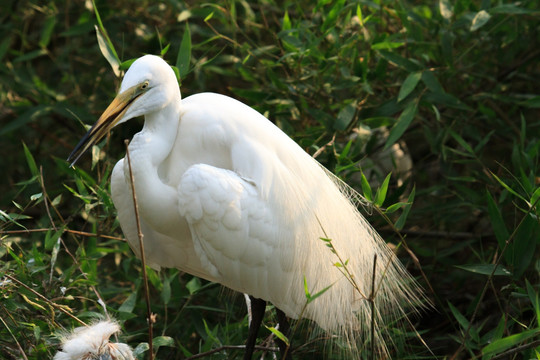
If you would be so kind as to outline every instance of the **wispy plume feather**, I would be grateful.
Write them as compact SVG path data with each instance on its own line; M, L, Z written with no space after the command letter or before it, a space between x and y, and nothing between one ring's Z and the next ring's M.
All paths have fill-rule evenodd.
M57 353L53 359L54 360L136 360L130 347L126 344L120 343L113 343L109 341L110 336L120 331L120 326L115 322L106 320L87 327L78 327L63 337L62 344L62 350Z

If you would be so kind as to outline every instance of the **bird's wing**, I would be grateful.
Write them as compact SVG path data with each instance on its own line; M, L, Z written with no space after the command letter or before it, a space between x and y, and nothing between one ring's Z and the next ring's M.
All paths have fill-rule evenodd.
M204 270L194 251L189 234L181 234L182 230L178 230L179 237L186 238L187 241L180 241L177 239L159 232L148 225L144 218L140 216L139 221L142 229L146 264L158 271L161 267L178 268L191 274L213 281L216 280L211 277ZM118 213L118 218L124 234L131 248L137 257L141 258L139 241L132 195L131 187L124 173L124 159L121 159L114 168L111 178L111 194L113 201Z
M235 290L248 293L256 297L267 299L285 294L268 294L268 289L276 289L275 283L282 283L278 288L285 289L287 270L280 265L283 255L279 248L283 246L277 241L277 228L274 213L267 203L261 200L257 186L248 179L244 179L232 171L201 164L191 167L185 172L178 187L179 195L179 210L181 215L187 219L192 233L195 251L204 267L221 283Z

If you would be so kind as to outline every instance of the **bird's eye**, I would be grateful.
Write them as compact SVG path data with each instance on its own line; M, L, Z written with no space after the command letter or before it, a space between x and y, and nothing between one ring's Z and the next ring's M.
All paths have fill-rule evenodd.
M147 89L149 85L149 83L150 82L146 81L141 85L141 89Z

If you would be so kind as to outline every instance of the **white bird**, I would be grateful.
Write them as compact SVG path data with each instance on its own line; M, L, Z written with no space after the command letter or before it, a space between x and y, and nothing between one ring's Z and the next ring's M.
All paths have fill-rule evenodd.
M102 321L87 327L78 327L69 334L63 337L62 345L62 349L54 356L53 360L136 360L129 346L123 343L113 343L109 341L110 336L120 331L120 327L116 322L110 321Z
M166 62L157 56L147 55L136 60L126 73L117 96L67 159L73 165L86 150L96 143L114 126L139 116L145 117L144 128L133 137L129 147L147 264L154 268L175 268L250 295L255 302L245 356L250 359L267 300L278 309L281 329L287 329L286 316L295 319L301 317L313 320L324 330L341 335L352 343L357 333L371 334L372 310L370 299L373 275L375 283L373 330L375 341L385 348L382 338L383 316L403 317L407 306L418 303L421 296L417 285L385 243L357 210L355 193L323 167L269 120L248 106L227 96L211 93L201 93L182 99L174 72ZM111 181L112 196L123 232L136 255L140 256L129 174L128 161L121 159L114 168ZM312 295L328 287L327 291L308 304L303 282ZM346 264L347 277L336 263ZM334 251L321 238L331 239ZM289 351L280 343L281 353ZM375 275L372 269L377 256Z

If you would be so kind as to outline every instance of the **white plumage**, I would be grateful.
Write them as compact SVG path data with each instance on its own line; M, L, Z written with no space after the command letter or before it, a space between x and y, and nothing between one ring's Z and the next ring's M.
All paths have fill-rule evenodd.
M144 129L132 138L129 148L138 202L147 263L154 268L173 267L271 302L291 318L306 317L315 321L324 329L351 337L357 330L370 331L371 308L367 298L370 294L374 257L377 256L375 311L375 328L378 341L383 315L403 316L403 305L419 303L418 287L387 246L357 210L354 192L325 169L268 119L242 103L226 96L210 93L197 94L182 100L173 71L160 57L147 55L134 62L124 77L118 96L70 156L74 161L113 126L137 116L145 115ZM127 161L122 158L114 168L111 183L113 200L125 235L135 253L140 256ZM347 267L359 289L355 289L335 265L339 260L320 237L328 237L343 260L348 260ZM331 285L328 291L307 306L304 278L312 295Z
M130 348L127 344L119 343L113 343L109 341L110 336L120 331L120 327L116 322L108 321L101 321L91 326L77 328L69 334L65 336L62 342L62 349L54 356L53 360L136 360Z

